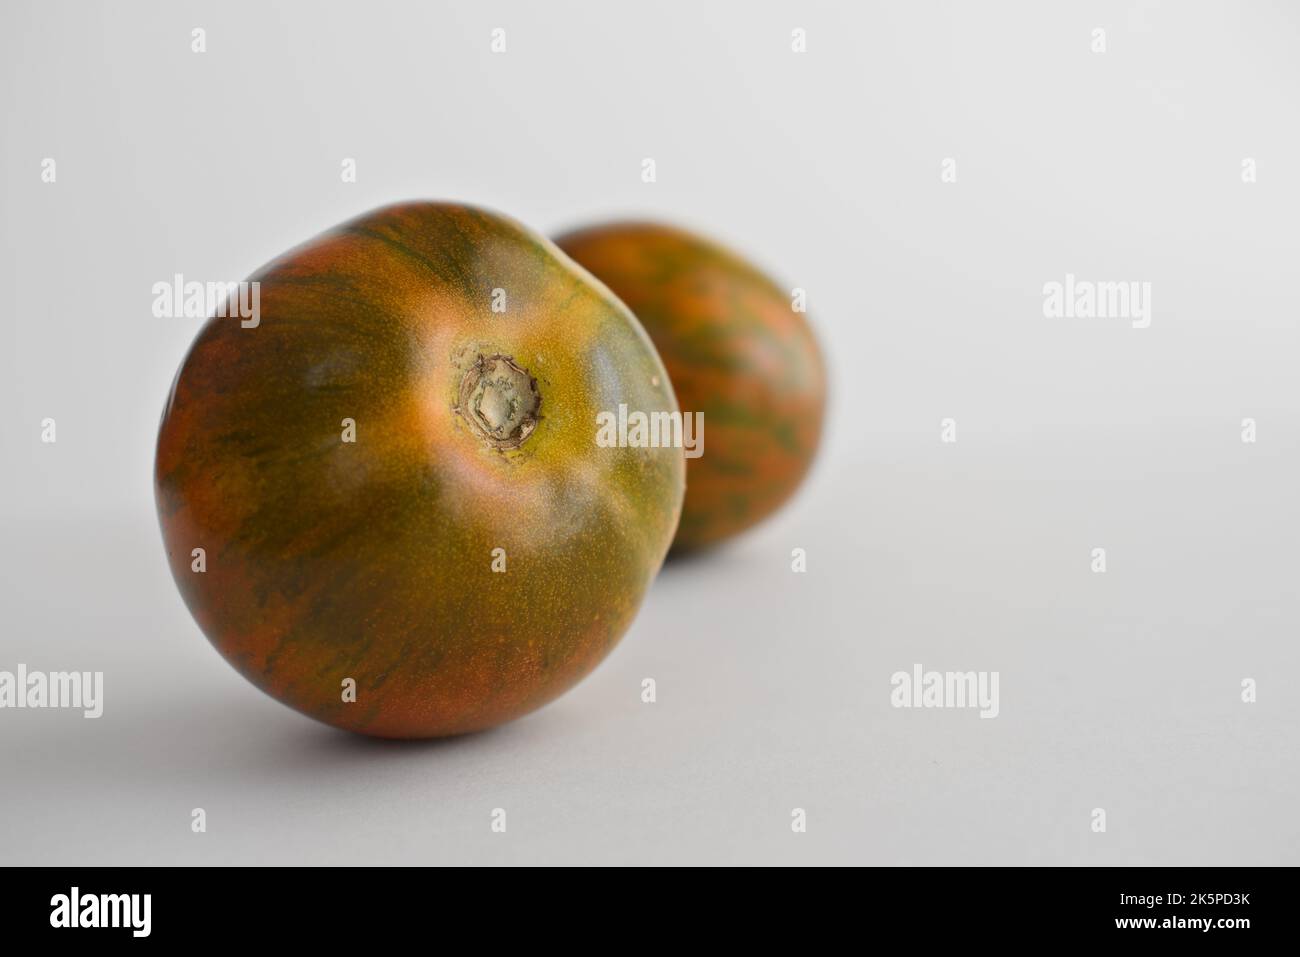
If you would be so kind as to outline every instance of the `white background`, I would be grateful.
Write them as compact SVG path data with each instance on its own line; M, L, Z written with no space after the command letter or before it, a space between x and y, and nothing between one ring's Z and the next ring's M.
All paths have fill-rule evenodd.
M0 448L0 669L104 670L105 715L0 710L0 863L645 862L1219 864L1300 863L1299 700L1300 287L1295 280L1300 212L1300 11L1286 3L280 3L6 3L0 10L0 307ZM632 213L686 224L730 243L807 295L834 384L823 455L799 499L759 530L704 558L666 568L622 645L586 682L536 715L480 736L414 745L368 741L316 724L261 695L221 661L188 616L164 564L150 490L153 442L167 386L201 321L152 317L152 283L171 279L239 280L287 248L374 206L409 198L454 199L498 208L545 232ZM889 676L912 668L999 671L1002 714L891 709ZM1044 319L1042 285L1065 277L1152 283L1152 322ZM790 572L791 548L808 549L808 573ZM640 702L641 678L657 679L659 702ZM1241 679L1258 681L1258 703L1241 703ZM193 807L207 810L208 833L190 832ZM57 419L57 444L40 443L44 417ZM1108 572L1091 573L1092 548L1107 549ZM507 834L488 829L495 807L508 810ZM1258 420L1258 443L1240 441L1244 417ZM945 417L957 420L958 442L939 443ZM207 30L207 53L191 53L192 28ZM489 52L494 27L506 29L507 53ZM40 182L43 158L57 160L57 183ZM957 183L940 182L943 158L957 160ZM640 181L644 157L656 159L658 183ZM791 53L793 28L807 30L807 53ZM343 158L356 158L357 183L340 181ZM807 834L790 829L794 807L807 809ZM1090 52L1095 27L1106 29L1107 53ZM1257 161L1258 183L1241 182L1245 157ZM1107 810L1106 833L1090 830L1096 807Z

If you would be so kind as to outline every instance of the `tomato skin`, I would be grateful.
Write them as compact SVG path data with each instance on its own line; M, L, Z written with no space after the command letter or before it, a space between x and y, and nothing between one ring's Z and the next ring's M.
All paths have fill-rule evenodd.
M740 257L712 242L676 228L653 223L619 222L577 230L558 237L556 243L621 298L644 325L666 365L684 414L703 412L703 455L688 459L686 501L672 551L681 552L713 545L743 532L773 513L793 495L808 473L820 441L826 400L826 369L814 334L802 314L794 311L790 295Z
M678 409L669 379L649 339L624 306L543 237L498 214L453 204L411 203L381 209L344 224L293 250L260 271L260 322L246 329L237 318L209 318L178 371L159 430L154 489L172 576L197 622L223 656L260 689L317 720L385 738L433 737L482 729L516 718L555 698L593 669L627 630L672 540L683 497L684 462L680 448L601 448L595 442L597 413L625 404L648 412ZM509 426L522 404L537 404L530 427L497 444L483 424ZM206 571L194 571L195 548L205 549ZM346 678L355 681L356 702L343 701ZM352 421L355 441L344 441L345 419Z

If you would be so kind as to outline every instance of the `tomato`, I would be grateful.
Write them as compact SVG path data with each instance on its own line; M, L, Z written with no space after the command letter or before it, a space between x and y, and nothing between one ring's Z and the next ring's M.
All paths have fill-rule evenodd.
M255 274L260 312L255 322L215 316L204 325L177 374L161 423L155 465L156 498L170 569L193 616L220 653L259 689L315 718L346 729L386 737L434 737L486 728L518 717L557 697L595 667L627 630L671 543L684 495L684 459L680 448L601 447L595 440L597 416L623 405L650 413L678 410L668 376L642 328L623 305L545 239L505 217L465 206L415 202L374 211L300 246Z
M684 414L703 413L703 442L700 456L688 458L686 500L673 551L682 551L712 545L744 531L777 510L797 489L809 470L820 441L826 396L825 368L817 342L794 298L740 257L710 241L672 227L646 223L617 223L583 229L557 238L557 244L604 283L631 308L651 336L667 368Z

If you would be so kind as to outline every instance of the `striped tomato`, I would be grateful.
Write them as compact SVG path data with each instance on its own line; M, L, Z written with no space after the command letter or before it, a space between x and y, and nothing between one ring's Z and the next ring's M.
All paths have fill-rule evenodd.
M214 317L203 327L175 379L158 436L154 485L165 545L175 581L199 625L224 657L260 689L315 718L354 731L389 737L431 737L485 728L517 717L555 698L589 672L625 633L671 542L682 503L684 463L680 448L601 447L595 440L595 419L622 404L649 412L678 410L670 382L651 343L625 307L545 239L505 217L463 206L416 202L379 210L325 233L258 272L260 315L255 323Z
M825 368L815 337L793 298L739 256L705 239L671 227L644 223L618 223L575 231L556 239L559 246L607 285L639 317L663 358L684 414L703 413L703 454L688 459L686 499L673 550L681 551L714 544L747 529L779 508L794 492L807 474L820 440L826 395Z

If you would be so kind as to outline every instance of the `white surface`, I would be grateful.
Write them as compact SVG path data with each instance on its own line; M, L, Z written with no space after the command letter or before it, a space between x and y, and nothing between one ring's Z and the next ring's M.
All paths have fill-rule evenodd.
M731 862L1203 864L1300 863L1297 817L1300 413L1297 257L1297 12L1282 4L879 5L806 11L793 5L381 4L6 5L0 11L3 332L0 509L0 666L105 671L105 715L0 710L0 863ZM406 197L455 198L498 207L545 231L633 211L698 226L741 247L808 296L836 388L824 456L799 501L759 531L706 558L666 569L625 641L583 685L536 715L483 736L419 745L370 742L316 724L262 696L218 659L187 614L164 566L149 490L155 425L168 384L199 322L151 317L151 284L171 278L240 279L291 245L370 207ZM918 662L928 669L999 671L1001 714L891 709L889 676ZM1066 275L1153 283L1153 324L1042 318L1042 285ZM789 53L793 26L809 30L809 53ZM508 53L489 54L490 29L507 29ZM809 550L807 575L788 570L794 546ZM39 443L43 417L58 419L57 445ZM941 418L957 419L959 442L939 443ZM358 183L339 182L342 157L358 159ZM208 53L189 52L193 26L208 29ZM58 183L40 183L40 159L57 158ZM1241 158L1257 159L1259 183L1240 182ZM1258 444L1239 441L1245 416L1259 420ZM639 181L644 156L657 158L659 183ZM1107 28L1108 53L1088 52L1095 26ZM208 833L190 833L191 808L207 810ZM808 833L790 832L793 807L808 809ZM957 159L958 183L940 183L939 163ZM1088 570L1095 546L1107 548L1107 574ZM658 703L639 701L645 676L658 680ZM1245 677L1259 681L1258 703L1239 701ZM1107 809L1107 833L1090 832L1092 808ZM495 807L508 810L508 833L488 829Z

